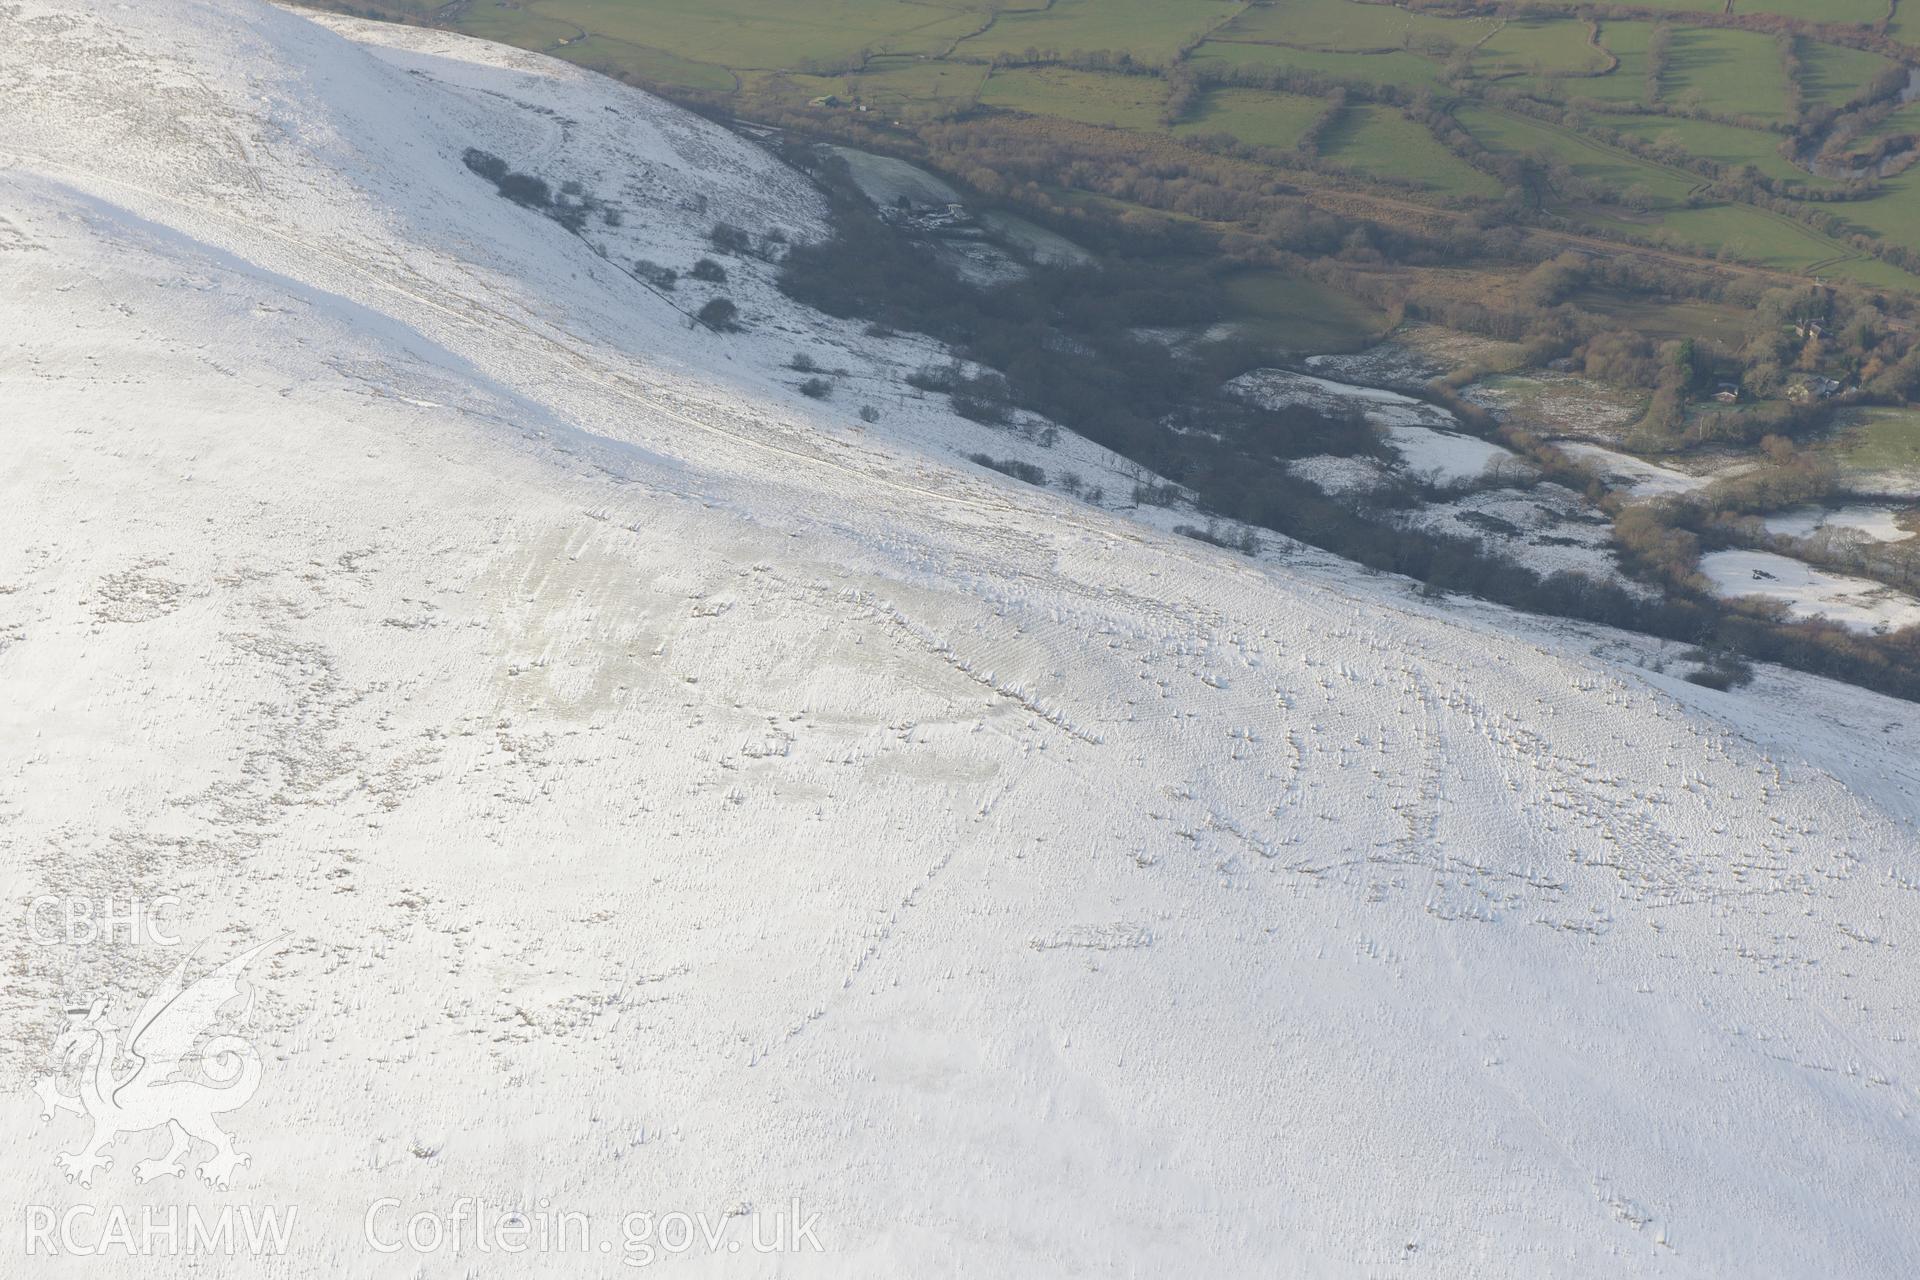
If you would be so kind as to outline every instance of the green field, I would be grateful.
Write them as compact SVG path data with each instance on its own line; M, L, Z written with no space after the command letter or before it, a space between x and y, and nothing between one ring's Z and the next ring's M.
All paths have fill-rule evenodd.
M1587 100L1608 104L1639 105L1646 101L1646 66L1648 45L1653 29L1651 23L1624 21L1606 21L1601 24L1601 43L1618 61L1617 69L1605 75L1564 79L1558 86L1557 100L1569 102Z
M1742 14L1776 14L1815 22L1866 25L1876 23L1887 16L1889 6L1882 0L1738 0L1736 11Z
M669 52L697 62L741 68L799 68L805 61L846 59L862 51L923 54L944 52L953 41L976 30L984 19L973 9L912 4L902 0L808 0L770 5L758 0L523 0L520 10L506 10L493 3L475 3L462 12L461 29L485 15L521 12Z
M981 104L1090 123L1136 129L1157 128L1167 94L1165 83L1155 77L1073 71L1062 68L1011 68L992 73L980 94Z
M1227 297L1235 309L1235 318L1248 336L1287 352L1322 352L1358 349L1376 338L1385 327L1385 317L1362 302L1315 282L1272 271L1245 271L1235 276L1226 284Z
M1688 13L1718 14L1724 12L1726 6L1718 0L1639 0L1633 7L1642 9L1655 10L1678 15Z
M1522 156L1545 155L1567 165L1576 177L1611 190L1622 191L1643 185L1658 202L1678 205L1700 181L1692 175L1642 160L1626 152L1583 137L1561 127L1491 108L1463 107L1456 110L1455 117L1483 145L1493 151Z
M1370 105L1347 109L1322 135L1320 153L1327 160L1373 177L1408 180L1445 195L1490 198L1501 194L1496 179L1472 167L1441 146L1424 126L1389 107Z
M968 37L955 53L967 57L990 58L998 54L1022 55L1028 50L1123 50L1142 60L1162 61L1172 58L1180 48L1240 11L1243 5L1236 0L1055 0L1048 8L1036 3L1002 8L989 28ZM984 5L969 11L967 21L980 27ZM801 0L817 5L820 0Z
M1387 51L1409 48L1434 52L1470 47L1496 30L1497 20L1485 18L1456 19L1417 13L1388 5L1356 3L1352 0L1281 0L1273 4L1252 5L1214 34L1221 39L1278 42L1296 46L1338 51Z
M1654 198L1657 217L1633 218L1618 210L1591 208L1580 211L1585 221L1598 228L1655 240L1683 251L1714 255L1724 250L1743 262L1784 271L1842 277L1869 284L1910 289L1920 286L1920 280L1775 213L1747 205L1720 203L1687 208L1687 195L1701 184L1693 174L1650 162L1551 124L1485 107L1457 108L1455 118L1488 148L1509 154L1549 156L1565 165L1580 179L1617 192L1642 187ZM1896 184L1889 183L1889 195L1836 207L1863 223L1868 212L1885 219L1889 234L1911 233L1916 225L1907 202L1894 203ZM1660 126L1694 125L1694 139L1702 144L1719 133L1689 122L1647 117ZM1754 132L1732 128L1734 135ZM1742 148L1752 142L1736 140Z
M1884 280L1897 280L1899 273L1870 259L1854 260L1854 251L1791 221L1745 205L1711 205L1671 212L1662 217L1662 226L1676 238L1676 243L1717 251L1724 247L1743 261L1784 271L1816 273L1824 270L1874 283L1883 271L1894 272Z
M1671 147L1702 158L1733 167L1750 164L1764 174L1778 179L1822 185L1819 181L1778 153L1781 134L1706 121L1656 116L1623 114L1594 116L1590 123L1664 147Z
M1190 60L1202 70L1212 63L1225 68L1245 67L1255 69L1279 68L1357 84L1385 84L1409 89L1441 87L1439 62L1402 51L1373 54L1332 52L1210 39L1197 48Z
M602 70L622 70L638 74L649 84L678 86L727 93L736 87L737 77L725 67L690 60L665 51L593 34L550 50L554 55L590 68Z
M1920 99L1898 107L1882 121L1861 134L1861 142L1871 142L1879 138L1899 135L1920 135Z
M1870 408L1858 411L1859 423L1843 432L1836 442L1836 451L1843 466L1863 471L1920 470L1920 409L1904 408Z
M576 24L550 18L523 9L509 10L486 5L463 17L460 28L466 34L534 50L547 50L579 35L582 29Z
M1570 299L1584 309L1604 316L1619 327L1659 340L1706 337L1734 347L1744 342L1747 314L1740 309L1706 302L1674 302L1638 299L1624 299L1616 295L1597 292L1581 292Z
M1516 18L1502 23L1474 53L1472 63L1475 74L1485 77L1524 75L1538 76L1565 73L1587 76L1603 71L1611 64L1606 52L1590 43L1586 23L1568 19Z
M1680 28L1675 31L1662 80L1663 99L1684 105L1695 101L1723 115L1746 116L1768 121L1788 120L1788 82L1772 37L1754 32L1705 28Z
M1250 145L1286 150L1292 149L1309 126L1326 108L1321 100L1298 95L1249 89L1218 88L1207 91L1197 108L1175 127L1176 135L1199 135L1226 133Z
M982 106L1181 139L1223 134L1264 149L1284 182L1300 138L1324 107L1318 94L1204 83L1209 77L1270 73L1433 96L1489 151L1563 165L1580 183L1540 193L1552 212L1591 229L1810 274L1908 288L1915 278L1752 204L1685 207L1705 190L1703 176L1684 167L1693 156L1799 188L1828 186L1779 154L1794 99L1774 33L1693 24L1690 13L1870 24L1885 18L1884 0L1665 0L1637 0L1625 10L1663 14L1672 34L1656 101L1649 101L1647 73L1654 18L1587 20L1573 2L1471 10L1343 0L633 0L480 0L451 10L431 0L358 0L417 20L443 14L454 27L674 90L732 98L739 113L872 109L870 120L911 129ZM1387 100L1357 101L1320 138L1319 156L1342 171L1408 186L1410 198L1448 202L1500 199L1499 183L1458 158ZM1800 98L1808 110L1843 107L1891 64L1882 54L1824 43L1797 35ZM1920 249L1920 166L1890 178L1871 198L1816 206L1861 232ZM1166 126L1167 65L1183 57L1202 86L1171 130ZM1857 145L1920 131L1920 102L1864 130ZM1613 131L1665 149L1673 163L1637 156L1595 135ZM1920 43L1919 0L1900 0L1892 30ZM1500 105L1514 93L1574 111L1557 119ZM1075 69L1126 54L1145 75ZM1645 194L1627 207L1591 198L1596 191Z
M1894 241L1911 244L1920 236L1920 168L1914 168L1884 182L1880 192L1871 199L1847 203L1836 208L1849 223L1861 229Z
M1804 97L1809 104L1841 107L1891 64L1890 60L1878 54L1829 44L1803 40L1799 42L1799 55L1802 66L1801 84Z

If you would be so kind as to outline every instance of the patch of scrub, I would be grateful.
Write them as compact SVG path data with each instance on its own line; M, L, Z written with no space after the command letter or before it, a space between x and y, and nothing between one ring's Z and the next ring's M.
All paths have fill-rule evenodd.
M1463 393L1468 400L1494 413L1502 419L1548 434L1616 440L1643 415L1642 397L1610 388L1585 378L1569 374L1548 373L1524 375L1497 375L1476 381Z
M1526 364L1526 347L1520 343L1499 340L1438 324L1410 322L1394 332L1397 341L1430 357L1450 371L1470 366L1496 370L1516 369Z
M1329 495L1338 496L1371 493L1390 486L1394 478L1391 469L1373 458L1329 455L1317 455L1292 461L1287 467L1291 474L1316 486Z
M1370 384L1404 390L1419 390L1448 371L1444 363L1431 355L1398 341L1387 341L1357 353L1313 355L1305 360L1306 365L1317 373L1344 379L1363 379Z
M1658 592L1623 575L1613 550L1610 521L1591 512L1579 493L1558 484L1544 483L1528 488L1487 489L1465 495L1453 501L1428 505L1408 514L1403 520L1408 526L1481 541L1488 550L1544 576L1572 571L1651 599Z
M1914 522L1915 514L1912 509L1876 504L1853 504L1837 508L1804 507L1770 515L1762 521L1769 532L1787 537L1806 538L1825 531L1852 531L1878 542L1899 542L1915 536L1916 528L1903 526L1902 521Z
M1768 552L1741 550L1711 552L1701 558L1701 572L1711 581L1716 592L1726 598L1757 597L1786 604L1788 616L1797 620L1821 618L1857 631L1883 633L1920 625L1920 600L1873 580L1828 572L1792 558Z
M998 246L981 239L965 238L952 238L939 241L936 248L937 258L965 282L979 288L990 288L1024 279L1028 273L1025 267Z

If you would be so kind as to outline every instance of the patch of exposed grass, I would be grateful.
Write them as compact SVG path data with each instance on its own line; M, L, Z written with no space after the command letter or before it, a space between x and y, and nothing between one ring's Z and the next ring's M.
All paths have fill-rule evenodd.
M1278 42L1300 47L1337 51L1387 51L1409 48L1441 53L1453 48L1468 48L1492 33L1500 24L1492 18L1456 18L1416 12L1394 6L1342 0L1281 0L1273 4L1252 5L1214 34L1223 39Z
M1606 52L1590 43L1586 22L1569 18L1526 17L1507 20L1473 53L1472 67L1476 75L1487 77L1595 72L1604 69L1609 64Z
M1857 411L1857 422L1843 430L1836 441L1835 452L1843 466L1860 471L1920 471L1920 409L1875 407Z
M1402 51L1374 54L1333 52L1210 39L1196 49L1191 59L1202 68L1211 62L1229 68L1245 67L1257 69L1282 68L1343 82L1368 85L1385 84L1406 88L1441 87L1441 66L1437 61Z
M992 73L979 95L982 104L1087 123L1137 129L1158 127L1167 92L1165 82L1149 76L1085 72L1056 67L1010 68Z
M1241 10L1239 0L1076 0L1055 0L1049 8L1003 9L987 29L964 40L955 51L959 56L989 58L997 54L1023 55L1029 48L1042 51L1107 50L1126 51L1139 60L1159 62L1171 60L1180 48Z
M1483 198L1497 197L1502 189L1494 178L1469 165L1440 145L1427 128L1390 107L1367 105L1347 109L1322 135L1320 154L1329 161L1375 177L1410 180L1447 195Z
M1786 181L1822 185L1820 181L1778 153L1784 135L1707 121L1674 117L1623 114L1594 116L1591 124L1731 167L1750 164L1767 176Z
M1274 271L1254 270L1239 273L1227 282L1225 292L1235 312L1232 318L1245 335L1285 353L1308 353L1353 350L1367 345L1383 328L1387 318L1367 304L1316 282Z
M1326 106L1321 100L1300 95L1234 88L1217 88L1207 91L1199 106L1173 130L1181 135L1229 134L1246 144L1283 150L1291 149Z
M1851 99L1891 64L1890 60L1875 53L1807 40L1799 42L1802 93L1807 104L1839 107Z
M1787 80L1772 36L1750 31L1679 26L1675 28L1662 82L1663 98L1681 104L1696 103L1721 115L1743 116L1770 121L1789 120Z

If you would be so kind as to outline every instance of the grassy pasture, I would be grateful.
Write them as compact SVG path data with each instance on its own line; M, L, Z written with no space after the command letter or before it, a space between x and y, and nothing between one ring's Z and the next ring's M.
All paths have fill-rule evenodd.
M916 60L892 66L881 64L879 68L850 78L852 90L862 98L884 109L911 104L932 104L951 107L968 105L976 101L987 79L987 68L976 64Z
M1586 23L1576 19L1514 18L1502 23L1473 54L1472 65L1475 74L1485 77L1600 72L1610 64L1606 51L1591 44Z
M1716 251L1724 247L1744 261L1783 271L1811 271L1838 258L1852 258L1853 251L1789 220L1746 205L1711 205L1698 208L1675 210L1663 215L1660 223L1682 243ZM1854 274L1851 264L1834 263L1833 274Z
M1787 79L1772 36L1740 30L1676 27L1662 80L1663 97L1681 103L1696 99L1722 115L1748 116L1769 121L1788 120Z
M1884 181L1879 192L1872 198L1836 206L1836 210L1853 226L1894 242L1920 247L1920 168L1910 168L1905 172Z
M1775 14L1813 22L1866 25L1876 23L1887 16L1888 7L1884 0L1737 0L1736 12L1744 15Z
M1802 66L1801 85L1805 101L1812 105L1841 106L1861 91L1877 75L1891 64L1891 60L1875 53L1812 41L1802 40L1799 46L1799 55Z
M1575 294L1572 300L1584 309L1606 317L1620 327L1658 340L1706 337L1737 347L1744 339L1747 313L1735 307L1705 302L1667 302L1636 298L1624 298L1617 294L1590 290Z
M1817 273L1823 277L1840 278L1875 287L1920 292L1920 277L1877 259L1865 255L1823 268Z
M491 23L518 24L538 19L664 51L685 59L739 69L792 68L805 61L849 58L865 48L880 52L937 54L985 21L977 10L909 3L905 0L787 0L772 6L761 0L604 0L524 0L519 9L504 9L493 3L477 3L462 11L458 26L475 34L491 34L478 28Z
M823 95L854 97L900 120L957 112L977 102L1033 115L1164 135L1165 81L1052 67L987 68L992 55L1123 49L1144 62L1167 62L1192 43L1195 67L1287 69L1337 82L1454 93L1442 80L1450 60L1468 54L1473 79L1589 106L1581 126L1613 129L1729 166L1750 164L1774 179L1820 185L1777 153L1778 134L1709 121L1635 115L1622 108L1644 105L1650 20L1600 20L1595 46L1588 24L1572 12L1453 15L1351 0L853 0L523 0L514 6L479 0L450 19L458 29L659 84L799 107ZM1780 217L1745 205L1685 208L1699 176L1629 154L1571 129L1470 100L1455 109L1462 124L1495 153L1550 157L1593 185L1616 191L1644 186L1654 203L1647 216L1600 204L1560 208L1597 228L1668 238L1676 246L1815 274L1911 288L1915 278ZM1714 113L1785 124L1789 90L1771 34L1688 25L1686 14L1724 12L1724 0L1635 0L1634 8L1673 14L1674 32L1660 96L1671 104L1697 103ZM1444 199L1498 199L1498 183L1443 149L1424 129L1385 103L1366 103L1346 111L1320 141L1326 160L1372 178L1408 181ZM1216 86L1170 132L1173 139L1219 133L1280 151L1291 150L1323 105L1311 96ZM1801 38L1802 92L1809 106L1842 105L1889 64L1882 56ZM1920 248L1920 168L1891 178L1871 199L1824 206L1859 230ZM1736 12L1833 21L1877 21L1885 0L1735 0ZM1919 102L1866 133L1862 139L1920 130ZM427 16L440 10L436 0L359 0L391 13ZM822 66L858 59L869 55L864 70L821 74ZM1896 12L1918 42L1912 13Z
M1660 11L1677 15L1689 13L1718 14L1724 12L1724 4L1719 0L1636 0L1635 8Z
M1878 124L1864 131L1861 136L1862 141L1870 142L1879 138L1899 135L1920 134L1920 99L1900 106Z
M1862 471L1920 470L1920 409L1875 407L1856 411L1857 421L1836 438L1834 450L1838 461L1847 468Z
M1232 318L1248 337L1287 352L1325 352L1357 349L1369 343L1385 327L1386 317L1359 300L1313 281L1289 276L1276 271L1257 270L1238 273L1226 283L1225 292L1234 311Z
M1004 69L991 74L980 94L981 104L1088 123L1135 129L1158 128L1167 92L1164 81L1146 76L1083 72L1054 67Z
M1653 27L1651 23L1606 21L1601 24L1600 38L1602 44L1618 61L1617 69L1604 75L1566 79L1559 84L1557 96L1564 101L1591 99L1595 102L1640 105L1646 102L1646 54Z
M1251 6L1215 33L1218 38L1249 41L1273 41L1301 47L1335 51L1389 51L1411 46L1420 49L1467 48L1493 32L1500 24L1489 18L1447 18L1380 4L1358 3L1353 0L1281 0L1275 4Z
M1335 52L1291 48L1277 45L1241 43L1224 40L1208 40L1197 48L1191 58L1199 66L1213 61L1226 67L1285 68L1333 80L1361 84L1389 84L1412 89L1441 87L1440 63L1405 51L1375 54Z
M724 67L689 60L665 51L594 34L550 50L553 55L592 69L628 71L651 83L727 93L736 87L736 77Z
M1198 135L1226 133L1250 145L1286 150L1293 148L1309 125L1321 114L1325 104L1318 99L1298 95L1237 88L1216 88L1207 92L1196 109L1173 129L1176 135Z
M1323 158L1374 177L1410 180L1447 195L1492 198L1500 194L1499 183L1443 148L1425 127L1389 107L1368 105L1348 109L1323 133L1320 150Z
M1631 114L1593 116L1591 124L1664 146L1671 145L1690 154L1728 166L1750 164L1764 174L1778 179L1822 185L1820 181L1779 154L1777 148L1784 135L1706 121Z
M462 33L531 50L543 51L580 35L581 29L575 24L542 16L524 9L509 10L483 5L464 15L458 25Z
M1516 155L1547 155L1567 165L1580 179L1620 191L1643 184L1660 203L1679 204L1699 180L1688 174L1644 161L1632 155L1540 121L1487 107L1463 106L1454 111L1459 122L1489 150Z
M1055 0L1051 7L1000 12L990 27L965 39L955 51L958 56L988 58L1001 53L1018 55L1030 48L1059 51L1112 49L1124 50L1141 60L1160 62L1169 60L1186 44L1241 10L1240 0L1094 0ZM977 8L967 18L973 27L982 26L983 16Z

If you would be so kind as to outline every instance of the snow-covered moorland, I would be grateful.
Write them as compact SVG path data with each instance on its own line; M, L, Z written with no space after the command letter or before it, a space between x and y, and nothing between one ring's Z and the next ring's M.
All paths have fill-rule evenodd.
M310 17L247 0L4 0L0 22L0 881L10 911L0 1041L0 1275L613 1276L637 1259L630 1213L701 1215L723 1233L674 1252L677 1275L1911 1276L1920 1266L1920 959L1920 737L1910 705L1773 669L1731 695L1692 686L1646 642L1418 594L1299 547L1237 557L1116 511L1127 473L1098 448L968 423L900 382L939 351L809 314L778 295L766 263L727 257L725 289L683 279L668 302L618 270L639 257L685 272L714 223L819 236L824 208L800 177L721 128L555 61L433 32ZM159 1101L104 1155L86 1135L134 1109L92 1071L135 1080L160 1051L137 1038L118 1065L100 1052L197 943L188 976L259 946L241 1037L254 1093L219 1119L247 1164L205 1145L173 1162ZM278 1257L75 1251L99 1243L107 1214L181 1207L297 1211ZM396 1244L406 1217L581 1213L593 1235L484 1257ZM470 146L620 208L583 238L498 196L461 162ZM162 910L165 928L94 940L48 923L101 898ZM1109 502L1082 504L970 465L974 451L1081 473ZM714 334L682 314L724 291L745 330ZM798 353L833 373L827 400L799 394ZM783 1212L811 1226L762 1254Z

